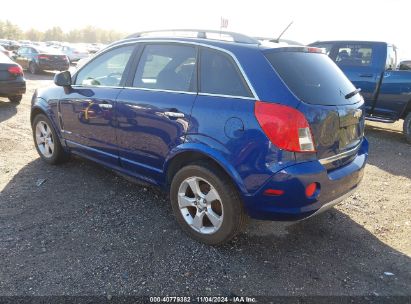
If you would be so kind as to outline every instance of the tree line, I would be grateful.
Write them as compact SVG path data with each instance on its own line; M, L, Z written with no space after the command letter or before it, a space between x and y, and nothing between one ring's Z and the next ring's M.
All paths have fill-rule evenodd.
M20 40L41 41L64 41L76 43L78 42L95 43L110 43L125 37L125 33L97 28L93 26L89 26L79 29L74 29L67 32L63 31L58 25L44 31L40 31L36 29L32 28L26 31L24 31L17 25L7 20L5 21L0 20L0 39Z

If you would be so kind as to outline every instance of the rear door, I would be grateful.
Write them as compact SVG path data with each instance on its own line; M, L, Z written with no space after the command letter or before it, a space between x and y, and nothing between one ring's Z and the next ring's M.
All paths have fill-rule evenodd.
M189 126L191 110L197 95L196 90L196 66L197 48L191 45L177 44L158 44L142 44L141 56L133 78L126 89L119 94L117 101L117 113L118 117L117 140L119 148L119 154L122 166L142 176L154 179L162 170L166 157L173 148L184 142L186 132Z
M340 69L335 65L329 57L324 54L275 50L265 55L288 87L301 102L298 108L306 117L309 122L314 138L318 159L324 159L358 148L363 136L364 125L363 100L360 94L354 94L350 97L349 93L354 92L355 88ZM333 166L340 166L342 163L333 163Z
M116 145L116 136L115 132L116 122L115 118L116 104L116 99L122 90L127 72L128 63L131 59L136 45L130 44L116 47L105 52L95 58L83 67L80 70L73 78L74 84L71 89L66 89L60 100L59 106L61 115L60 120L63 137L64 137L71 148L80 153L112 165L118 165L118 153Z
M397 70L397 55L395 47L391 44L387 48L386 62L378 96L373 113L375 116L393 120L397 120L401 114L405 111L411 97L411 71L405 71Z

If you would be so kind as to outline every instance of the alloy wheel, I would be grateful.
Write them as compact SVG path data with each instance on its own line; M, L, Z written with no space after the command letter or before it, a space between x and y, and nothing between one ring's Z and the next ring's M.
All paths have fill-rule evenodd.
M198 177L191 177L184 180L181 184L178 191L178 203L181 214L188 225L194 230L203 234L212 234L218 231L223 222L224 211L222 201L216 189L205 179Z
M44 121L39 121L36 126L36 143L39 150L44 157L49 158L53 156L54 148L54 143L53 134L49 125Z

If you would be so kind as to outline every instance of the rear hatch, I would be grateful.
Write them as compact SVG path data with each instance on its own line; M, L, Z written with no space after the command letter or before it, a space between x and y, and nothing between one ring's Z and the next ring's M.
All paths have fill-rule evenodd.
M266 57L285 84L300 102L297 108L304 114L310 125L314 141L318 159L322 159L328 169L339 167L349 162L356 154L362 140L364 129L364 115L363 110L364 102L361 94L355 93L356 89L344 74L330 58L315 48L296 47L273 49L265 52ZM346 157L338 157L344 155Z

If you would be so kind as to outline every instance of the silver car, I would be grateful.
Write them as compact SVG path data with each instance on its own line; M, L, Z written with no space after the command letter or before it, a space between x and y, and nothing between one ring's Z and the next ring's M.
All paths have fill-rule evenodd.
M70 62L75 62L81 59L86 58L90 55L89 54L86 50L73 46L63 45L60 50L69 58Z

